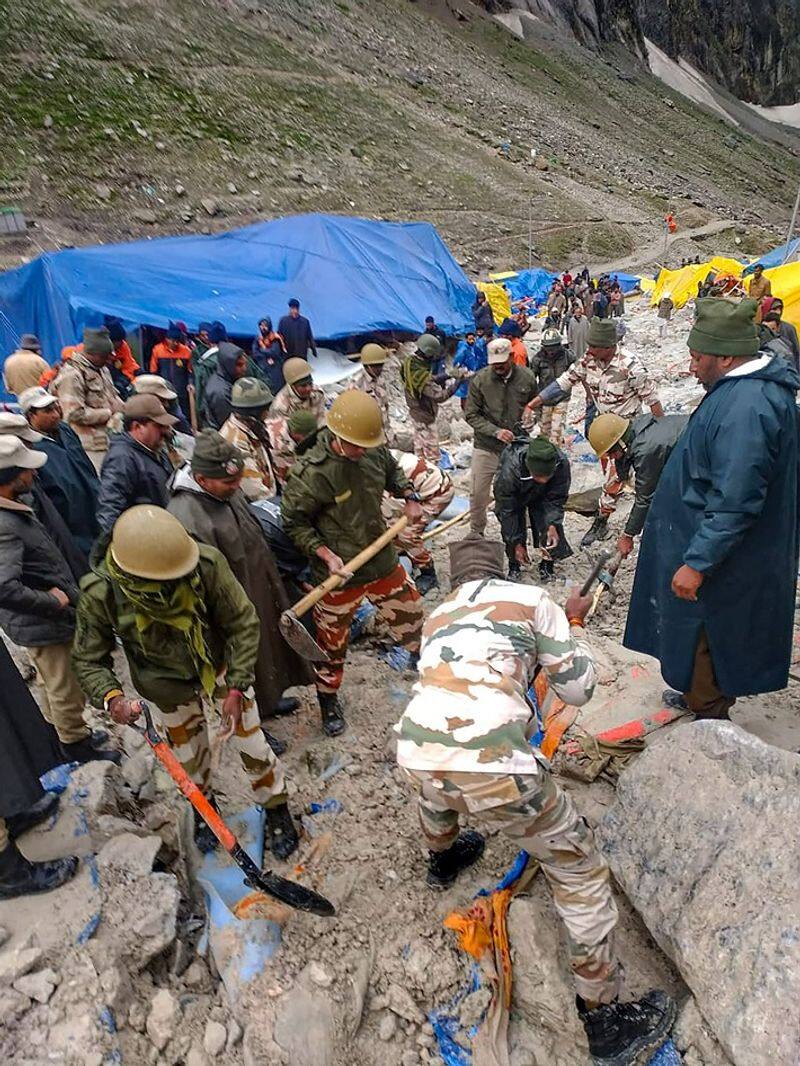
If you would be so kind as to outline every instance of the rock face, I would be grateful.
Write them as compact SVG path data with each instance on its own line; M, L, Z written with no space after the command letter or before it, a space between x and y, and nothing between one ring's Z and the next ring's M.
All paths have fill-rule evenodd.
M766 105L794 104L800 94L800 5L779 0L762 0L755 6L740 0L731 3L703 5L701 17L697 5L686 0L671 0L667 5L661 0L636 0L641 31L672 58L685 58L700 70L710 75L741 99Z
M616 803L602 822L597 837L614 873L662 949L672 958L721 1044L736 1066L795 1066L800 1059L800 1016L795 1008L800 994L800 911L797 873L800 863L800 757L766 744L730 723L702 722L680 727L645 752L620 779Z

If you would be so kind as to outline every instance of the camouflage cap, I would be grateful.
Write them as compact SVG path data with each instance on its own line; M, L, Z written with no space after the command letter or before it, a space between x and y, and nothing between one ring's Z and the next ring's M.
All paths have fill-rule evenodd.
M608 348L615 348L618 343L618 336L616 326L614 321L610 319L605 320L597 318L592 318L587 335L587 346L601 349Z
M234 408L249 409L263 408L271 404L274 397L268 386L262 380L252 377L242 377L233 384L231 395L231 403Z
M244 465L244 457L240 451L213 429L204 429L195 438L195 446L191 461L191 472L215 479L222 479L234 476L242 472Z
M471 533L462 540L449 544L451 584L452 589L470 581L504 577L504 565L505 551L502 543L490 541L479 534Z
M83 332L83 340L84 352L89 355L104 356L109 356L113 351L113 344L107 327L93 328L86 327Z
M287 421L287 424L290 434L295 434L304 438L316 432L318 428L317 418L310 410L300 409L291 413Z

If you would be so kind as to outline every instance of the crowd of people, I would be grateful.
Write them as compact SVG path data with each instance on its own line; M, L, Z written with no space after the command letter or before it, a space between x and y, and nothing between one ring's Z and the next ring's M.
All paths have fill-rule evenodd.
M384 654L418 679L398 725L397 760L416 798L431 887L448 886L483 853L484 836L459 826L459 816L482 816L539 860L566 928L578 1008L596 1062L630 1063L665 1039L676 1007L663 991L623 1002L623 972L613 944L617 915L607 866L589 829L541 756L542 721L528 690L540 670L557 697L576 707L590 701L598 675L585 621L592 599L573 591L562 609L546 590L557 563L573 553L563 526L572 473L563 444L570 392L578 385L586 396L585 428L604 469L605 486L581 548L606 538L623 489L632 483L635 502L615 545L623 558L641 541L625 643L660 660L670 700L702 717L726 719L737 696L781 688L788 677L798 556L798 376L791 359L771 348L775 299L764 315L754 299L698 299L689 344L692 371L708 392L693 417L666 414L650 369L620 343L624 298L613 276L592 280L585 271L559 277L547 298L545 327L532 345L526 307L497 325L485 294L476 296L473 327L455 349L431 317L399 365L414 447L403 452L390 417L387 368L395 353L372 340L361 347L359 370L331 402L315 383L307 355L316 351L312 328L294 299L276 329L266 317L248 350L230 341L221 323L202 323L193 339L178 322L153 344L146 368L138 367L119 322L91 329L51 367L28 334L3 369L20 411L0 413L0 627L35 667L40 680L40 715L3 647L1 720L37 719L14 731L4 753L9 785L0 785L0 899L55 888L75 874L75 859L30 862L15 838L52 812L56 800L36 783L47 766L122 758L107 730L91 731L84 718L86 700L120 727L137 721L147 700L179 762L213 805L216 800L206 708L216 708L224 739L237 749L253 802L263 808L270 852L284 860L298 848L298 831L287 800L283 745L268 731L273 720L300 708L288 689L314 684L323 732L334 739L347 728L340 693L354 617L364 600L376 608ZM441 465L436 415L455 396L475 437L470 474L469 535L450 545L450 594L425 618L423 599L439 581L423 531L450 505L456 486ZM309 663L282 635L278 619L296 598L332 575L341 580L315 604L309 626L325 658ZM406 526L356 570L348 566L401 516ZM201 852L216 847L216 838L198 817L194 839ZM500 540L486 536L489 507L499 522ZM536 552L539 583L520 580Z

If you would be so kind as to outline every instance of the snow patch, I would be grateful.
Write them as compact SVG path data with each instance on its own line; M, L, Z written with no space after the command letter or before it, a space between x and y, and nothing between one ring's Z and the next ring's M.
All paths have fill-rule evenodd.
M800 102L790 105L782 105L769 107L751 103L745 104L762 117L778 124L789 126L800 129Z
M645 37L648 63L652 73L671 88L699 104L708 108L730 123L737 126L740 124L725 110L712 93L704 76L684 59L675 61L662 51L651 41Z

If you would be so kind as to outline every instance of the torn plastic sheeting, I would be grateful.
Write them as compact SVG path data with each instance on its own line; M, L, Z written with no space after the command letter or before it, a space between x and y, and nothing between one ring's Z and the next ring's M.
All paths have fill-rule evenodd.
M438 1051L446 1066L471 1066L472 1053L458 1042L457 1037L472 1039L479 1029L477 1024L466 1030L461 1026L457 1008L464 998L482 986L478 966L472 965L469 982L447 1006L436 1008L429 1012L428 1019L433 1028L438 1047Z
M446 508L438 515L436 519L429 524L425 529L433 529L437 526L448 520L466 512L470 506L468 497L455 495Z
M234 916L233 907L253 891L245 882L243 873L229 858L222 847L204 856L196 878L206 893L207 924L201 943L203 948L208 947L231 1002L235 1003L245 986L262 972L281 944L281 925L277 922L266 918L239 919ZM226 821L244 849L261 869L263 863L265 814L263 808L253 806Z

